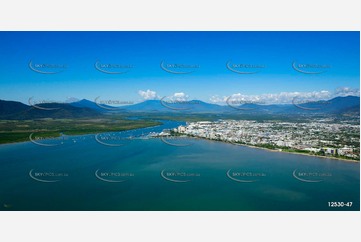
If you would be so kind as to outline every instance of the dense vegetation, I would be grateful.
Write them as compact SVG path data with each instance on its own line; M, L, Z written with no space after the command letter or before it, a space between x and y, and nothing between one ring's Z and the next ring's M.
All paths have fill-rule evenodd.
M35 133L37 137L58 137L62 133L68 135L76 135L96 133L116 131L121 131L141 128L159 125L162 123L149 120L129 120L113 117L111 118L87 119L48 119L26 120L0 120L0 144L25 141L29 141L29 136L31 133Z

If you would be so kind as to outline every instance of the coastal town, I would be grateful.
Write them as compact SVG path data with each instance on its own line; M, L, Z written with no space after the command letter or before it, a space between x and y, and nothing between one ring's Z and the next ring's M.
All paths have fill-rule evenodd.
M191 122L184 126L180 126L170 132L176 135L182 135L220 141L229 142L235 144L246 145L271 149L280 151L301 153L313 155L343 158L359 161L359 125L339 122L333 123L326 119L320 119L307 122L262 121L262 122L246 120L227 120Z

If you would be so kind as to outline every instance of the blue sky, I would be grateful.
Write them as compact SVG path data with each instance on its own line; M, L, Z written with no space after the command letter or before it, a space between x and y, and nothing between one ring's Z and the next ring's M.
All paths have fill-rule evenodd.
M121 100L138 102L145 99L159 98L165 96L175 96L191 99L198 99L208 102L220 102L230 95L241 97L271 99L275 102L289 102L287 97L302 94L329 97L359 93L360 61L360 32L0 32L0 99L20 101L26 103L31 96L39 100L56 100L63 101L70 97L93 100L97 97L107 100ZM126 74L107 74L97 70L94 65L98 60L100 64L129 65L134 66ZM186 74L172 74L161 69L159 64L163 61L168 64L198 65L194 72ZM265 67L255 74L238 74L227 69L226 65L229 61L234 64L260 65ZM31 60L33 66L39 64L66 65L62 72L55 74L41 74L28 68ZM292 69L292 63L300 64L329 66L325 72L317 74L306 74ZM324 69L312 68L308 70L317 72ZM48 71L59 70L47 68L42 70ZM125 70L112 68L106 70ZM247 71L253 69L241 69Z

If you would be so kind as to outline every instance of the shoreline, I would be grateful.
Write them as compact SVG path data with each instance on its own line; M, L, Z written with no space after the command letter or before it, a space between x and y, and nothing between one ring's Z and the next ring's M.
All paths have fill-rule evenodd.
M209 139L201 137L193 136L188 136L187 134L187 137L205 140L209 141L220 142L237 146L241 146L250 148L254 148L263 150L267 151L292 154L296 155L300 155L319 158L337 160L343 161L345 162L360 163L360 160L356 160L340 158L336 157L328 156L321 156L304 153L292 152L288 152L281 150L267 149L269 148L260 147L244 144L240 144L226 141ZM30 140L26 140L28 141L17 141L5 143L1 143L0 146L6 145L19 144L30 142L32 141ZM65 135L68 136L83 136L97 134L95 133L84 133L86 134L81 134ZM142 128L141 129L147 128L151 128L160 126L162 125L156 125L154 126L150 126ZM118 131L108 131L104 132L101 133L118 132L120 131ZM123 132L125 131L136 130L134 129L131 129L127 130L123 130Z
M118 131L114 131L96 132L90 132L79 134L63 134L60 132L58 137L47 137L43 140L45 140L53 138L58 138L64 136L74 137L75 136L83 136L100 134L118 132L122 132L133 131L138 129L142 129L158 127L164 124L159 124L152 126L148 126L140 128L129 129ZM33 142L29 139L25 140L22 140L10 142L2 143L0 143L0 146L5 145L18 144L30 142Z
M181 121L165 120L153 120L161 123L159 124L137 128L132 128L123 130L111 131L113 130L108 131L96 132L90 132L79 134L64 134L62 136L60 132L59 134L61 135L57 137L56 138L63 136L67 136L71 137L78 136L83 136L92 135L109 133L118 132L123 132L132 131L140 129L147 129L159 127L166 124L165 123L164 121L168 121L179 122ZM26 143L32 141L29 139L25 140L13 141L12 142L0 143L0 147L2 146L9 145ZM54 138L55 137L48 137L48 139ZM45 138L44 140L46 140Z
M275 150L262 147L259 147L250 145L234 143L220 140L214 140L200 137L196 137L188 136L188 137L200 139L209 141L220 142L237 146L241 146L250 148L254 148L263 150L267 151L276 152L287 154L302 155L312 157L328 159L344 161L344 162L359 163L361 162L358 160L347 159L334 157L326 156L319 156L310 154L293 152L288 152L281 150Z
M12 145L17 144L28 143L28 142L32 143L33 142L29 139L30 140L22 141L17 141L4 143L0 143L0 148L3 145ZM65 136L73 137L76 136L82 136L93 135L97 133L87 133L85 134L80 134L64 135ZM62 137L62 135L58 137L49 137L45 139L42 140L45 140L53 138L57 138Z
M266 148L254 146L248 145L235 144L233 145L245 146L251 148L256 148L269 151L290 154L301 155L313 157L328 159L338 160L343 161L355 163L360 163L360 161L358 160L347 159L335 157L329 156L321 156L304 153L293 152L289 152L281 150L282 151L276 150L274 150ZM230 144L232 144L231 142Z

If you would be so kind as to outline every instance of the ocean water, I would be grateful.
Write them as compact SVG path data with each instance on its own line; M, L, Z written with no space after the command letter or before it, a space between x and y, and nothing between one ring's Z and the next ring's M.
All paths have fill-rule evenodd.
M53 146L42 146L29 142L0 145L0 210L16 211L29 210L81 210L138 211L171 210L214 211L212 210L264 211L285 210L289 211L320 210L360 210L360 193L359 163L355 163L300 155L269 151L207 140L195 139L164 140L157 138L116 139L111 137L135 137L148 132L158 132L164 128L178 127L179 122L167 122L162 126L123 133L111 133L99 142L95 139L95 135L73 136L60 144L58 140L40 141L46 144L58 144ZM343 206L330 207L328 202L353 202Z

